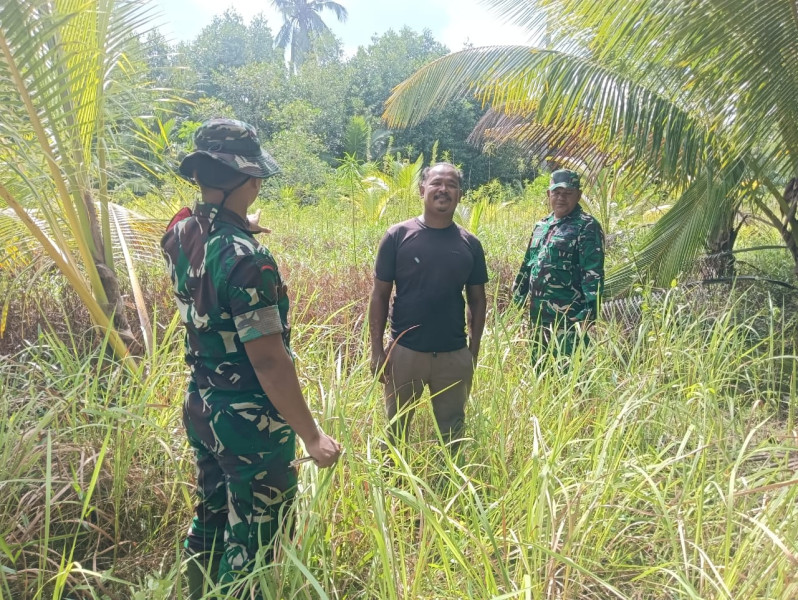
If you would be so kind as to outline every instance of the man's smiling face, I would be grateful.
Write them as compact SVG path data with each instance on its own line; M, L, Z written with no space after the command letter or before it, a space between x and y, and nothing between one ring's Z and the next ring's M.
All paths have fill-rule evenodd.
M455 169L448 165L438 165L430 169L420 189L426 211L442 215L453 215L462 193L459 176Z
M556 219L563 218L572 212L577 205L581 197L581 191L577 189L564 187L560 187L547 191L548 198L550 207Z

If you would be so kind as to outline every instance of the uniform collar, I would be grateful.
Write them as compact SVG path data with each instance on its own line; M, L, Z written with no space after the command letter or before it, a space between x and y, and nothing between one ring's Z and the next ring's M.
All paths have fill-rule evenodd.
M243 218L234 212L223 207L213 204L200 202L196 204L194 211L194 216L201 216L212 220L218 211L218 214L215 219L214 224L225 223L233 226L243 231L248 234L251 234L248 222Z
M548 215L548 220L553 223L557 223L565 221L578 216L582 213L582 208L580 204L577 204L575 208L567 215L559 219L555 217L553 212Z

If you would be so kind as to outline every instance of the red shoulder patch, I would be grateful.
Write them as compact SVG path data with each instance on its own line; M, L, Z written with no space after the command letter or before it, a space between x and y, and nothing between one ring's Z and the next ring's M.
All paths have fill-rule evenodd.
M179 222L193 215L190 208L186 207L183 207L174 215L167 226L166 231L170 231Z

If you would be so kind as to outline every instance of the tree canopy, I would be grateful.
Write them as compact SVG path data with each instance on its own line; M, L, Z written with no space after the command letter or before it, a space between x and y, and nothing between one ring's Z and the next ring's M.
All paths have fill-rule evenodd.
M332 0L272 0L272 4L280 11L283 17L283 23L277 35L275 42L277 46L288 51L288 59L293 68L297 69L304 63L306 55L310 49L312 36L318 36L330 33L330 29L319 14L325 11L331 11L340 22L346 21L348 14L346 9L343 5Z
M634 262L614 272L614 285L623 286L643 270L667 282L695 257L709 235L744 198L760 215L780 231L798 266L798 223L795 219L796 127L798 56L795 4L786 0L767 0L753 4L718 0L627 0L623 1L543 0L535 5L511 0L491 0L492 7L517 25L548 32L549 48L501 47L467 49L428 64L395 90L385 115L392 127L416 124L438 107L475 94L500 117L483 134L500 142L512 140L531 151L547 153L597 170L608 164L624 164L647 184L656 184L677 198L671 211L652 229ZM767 195L750 192L759 186L767 190Z

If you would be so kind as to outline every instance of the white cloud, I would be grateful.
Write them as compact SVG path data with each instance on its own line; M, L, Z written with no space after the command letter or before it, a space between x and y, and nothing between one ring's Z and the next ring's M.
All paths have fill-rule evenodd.
M267 19L273 33L277 31L281 22L279 12L272 8L269 0L151 0L159 15L156 19L155 23L166 36L173 41L186 41L195 38L205 26L209 25L215 16L222 15L227 9L232 9L242 16L246 23L250 22L255 15L262 13Z
M434 37L454 51L461 49L466 42L479 46L483 45L528 43L529 36L518 27L506 25L480 5L479 0L404 0L398 3L386 0L338 0L350 12L347 23L338 23L331 12L325 11L324 18L335 34L341 39L348 55L354 52L358 46L369 44L372 35L379 35L392 28L397 31L405 25L417 31L430 28ZM259 12L265 15L272 30L276 34L282 19L269 0L151 0L163 16L158 21L163 32L173 40L188 40L194 38L213 18L232 7L248 22Z
M464 2L456 0L446 0L443 2L448 15L448 23L438 34L439 39L453 51L461 50L466 43L476 46L520 44L530 44L532 36L526 31L516 26L506 24L483 7L475 0Z

